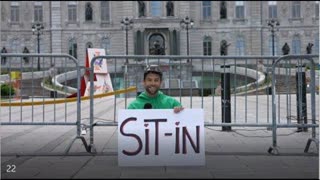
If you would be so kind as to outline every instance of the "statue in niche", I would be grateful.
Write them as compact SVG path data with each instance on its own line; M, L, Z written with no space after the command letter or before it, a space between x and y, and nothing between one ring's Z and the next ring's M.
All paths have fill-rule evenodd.
M6 57L1 57L1 64L6 64ZM5 47L3 47L1 51L1 53L7 53L7 51Z
M220 19L226 19L227 17L227 13L226 2L225 1L221 1L220 6L221 6L220 9Z
M152 49L151 47L150 54L153 55L165 55L165 51L163 47L161 46L159 41L157 40L155 41L154 42Z
M230 42L228 45L227 43L224 39L222 42L221 40L220 49L220 55L223 56L228 55L228 46L230 46Z
M174 5L172 1L168 1L166 5L167 12L167 16L174 16Z
M312 51L313 43L308 43L307 48L306 46L306 50L307 54L312 54Z
M27 56L23 57L24 62L27 64L29 63L29 57L25 57ZM24 47L23 53L29 53L29 51L27 47Z
M282 48L283 55L285 55L289 54L290 50L290 48L288 44L287 45L287 41Z
M86 5L85 13L85 17L86 21L92 21L93 20L92 9L91 5L92 4L88 3Z
M145 16L145 3L142 1L138 1L139 9L139 17L141 17Z

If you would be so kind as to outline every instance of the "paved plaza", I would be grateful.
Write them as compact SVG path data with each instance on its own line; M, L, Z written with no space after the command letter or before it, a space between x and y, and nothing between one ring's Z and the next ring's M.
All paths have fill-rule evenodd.
M192 179L205 178L211 179L218 178L253 179L262 178L319 179L319 155L315 143L310 146L309 153L304 153L307 141L311 136L311 128L306 132L296 132L296 128L277 128L277 143L279 151L279 155L272 155L267 152L272 145L272 131L265 127L232 127L232 132L222 131L221 127L209 126L205 127L205 166L172 166L150 167L118 167L117 145L117 138L118 130L116 126L98 126L94 128L94 143L97 150L96 154L87 153L80 139L76 139L67 156L64 152L76 134L76 126L40 125L2 125L1 130L1 178L6 179L38 179L46 178L69 179L146 178L188 178ZM102 104L110 101L102 98L95 100L95 120L108 119L113 119L113 111ZM89 117L88 101L82 103L82 111L81 116L84 120ZM198 107L202 103L201 98L193 98L193 107ZM251 100L248 95L248 109L255 108L256 102ZM268 105L261 95L259 109ZM209 113L205 113L205 121L210 121L213 115ZM187 106L191 99L186 97L181 100ZM204 109L211 109L210 103L205 103ZM5 114L6 107L2 107L1 117ZM121 101L117 104L120 109L125 101ZM220 114L216 113L214 120L218 121ZM89 131L84 137L89 141ZM316 128L316 136L319 137L318 128ZM264 117L266 112L258 112ZM221 103L217 100L216 109ZM240 97L236 102L241 103L241 97ZM69 104L70 111L73 105ZM42 119L41 112L40 117L35 119ZM263 117L258 121L264 121ZM133 100L129 98L128 103ZM256 99L256 95L251 98Z

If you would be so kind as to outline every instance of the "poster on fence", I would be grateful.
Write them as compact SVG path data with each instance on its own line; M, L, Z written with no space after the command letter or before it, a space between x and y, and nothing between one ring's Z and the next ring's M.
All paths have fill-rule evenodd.
M203 109L185 109L179 113L174 113L172 109L168 109L164 110L160 109L136 110L121 109L118 113L118 165L121 166L205 166L204 117Z
M100 58L95 60L94 65L94 72L96 79L96 81L94 81L94 87L93 92L94 95L99 94L111 92L113 92L113 88L110 75L108 72L106 59L105 59ZM89 67L91 64L92 59L96 56L104 56L105 54L105 50L103 49L92 48L88 48L88 52ZM89 77L85 77L86 81L86 86L84 96L89 96L90 94L90 81L88 81ZM114 97L114 95L113 95L109 97Z
M108 73L107 64L107 60L102 58L101 58L94 60L94 73ZM86 49L88 50L89 66L90 68L91 66L91 62L94 57L99 56L105 56L105 49L90 48Z

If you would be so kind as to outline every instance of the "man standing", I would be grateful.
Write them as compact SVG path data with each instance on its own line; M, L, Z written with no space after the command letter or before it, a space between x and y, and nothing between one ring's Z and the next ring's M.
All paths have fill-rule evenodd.
M157 65L150 65L145 69L144 76L143 85L145 89L145 91L140 94L134 101L130 103L128 109L174 109L174 113L178 113L184 109L180 103L175 99L162 93L163 92L159 91L162 81L162 73Z

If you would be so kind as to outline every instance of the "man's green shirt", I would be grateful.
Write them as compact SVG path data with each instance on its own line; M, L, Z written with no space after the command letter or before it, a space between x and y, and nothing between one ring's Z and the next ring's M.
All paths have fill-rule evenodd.
M154 97L149 97L146 92L141 93L133 102L132 101L128 107L128 109L144 109L144 107L146 103L150 103L152 105L152 109L172 109L175 107L181 107L181 104L175 99L162 93L161 91L158 91L157 95Z

